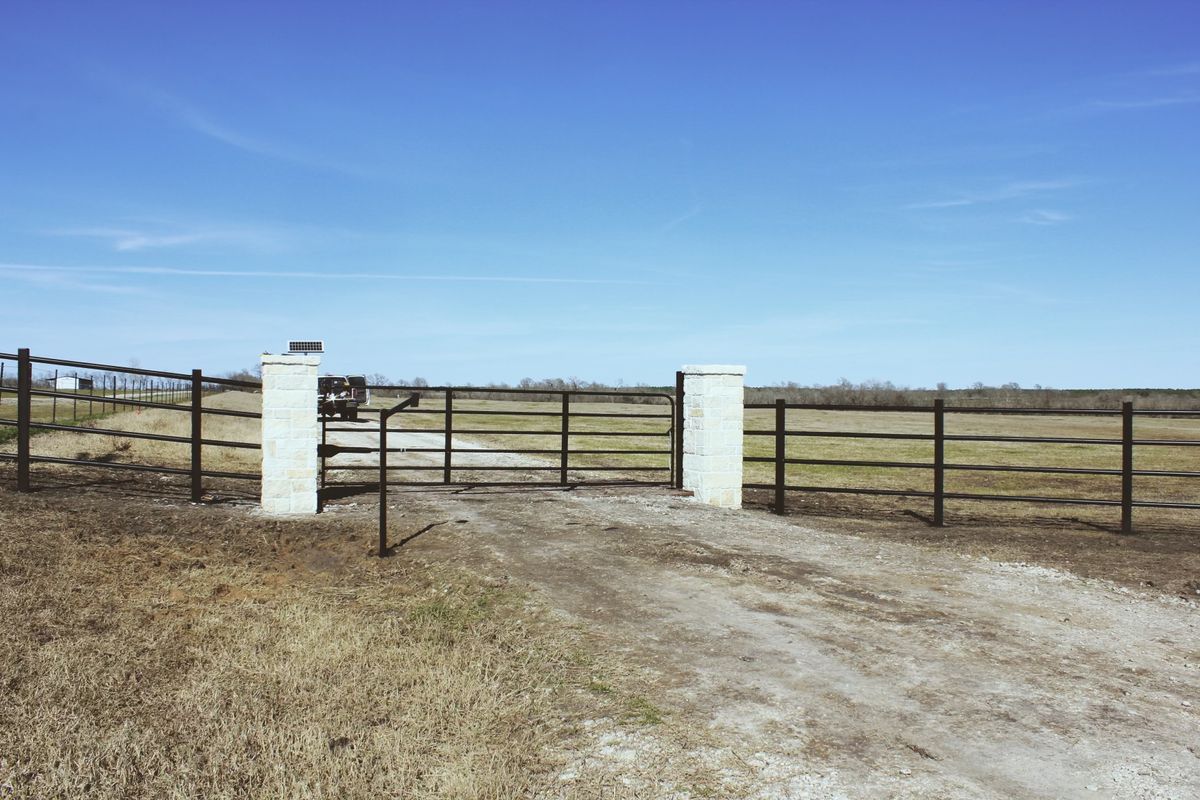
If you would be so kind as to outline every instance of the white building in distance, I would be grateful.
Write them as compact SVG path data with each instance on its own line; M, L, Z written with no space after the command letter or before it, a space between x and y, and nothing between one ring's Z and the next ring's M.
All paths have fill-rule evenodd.
M82 378L75 376L59 376L55 382L55 390L60 391L68 391L93 390L93 380L90 378Z

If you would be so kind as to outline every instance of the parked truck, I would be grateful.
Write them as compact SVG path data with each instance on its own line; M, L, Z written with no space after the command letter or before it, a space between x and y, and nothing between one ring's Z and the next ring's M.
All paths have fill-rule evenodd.
M359 408L370 403L370 392L363 375L342 376L326 375L318 377L318 411L320 416L328 418L337 417L347 421L357 421Z

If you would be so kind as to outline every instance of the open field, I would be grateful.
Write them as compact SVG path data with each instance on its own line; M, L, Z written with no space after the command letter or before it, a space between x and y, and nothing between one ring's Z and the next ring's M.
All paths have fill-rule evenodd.
M55 398L33 397L31 401L32 422L41 423L68 424L80 424L95 423L110 416L124 412L127 408L121 408L110 402L97 399L69 399ZM0 418L16 419L18 411L16 393L2 392L0 396ZM16 427L0 426L0 444L16 437Z

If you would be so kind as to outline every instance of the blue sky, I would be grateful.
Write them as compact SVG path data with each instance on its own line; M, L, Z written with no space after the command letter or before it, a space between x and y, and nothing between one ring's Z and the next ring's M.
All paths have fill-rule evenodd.
M1197 386L1200 382L1200 11L1198 3L939 3L103 3L7 3L0 38L0 351L26 345L45 355L176 369L245 367L294 337L326 339L328 370L477 383L560 376L668 384L681 363L746 363L749 384L877 379L912 385L1020 382L1058 386Z

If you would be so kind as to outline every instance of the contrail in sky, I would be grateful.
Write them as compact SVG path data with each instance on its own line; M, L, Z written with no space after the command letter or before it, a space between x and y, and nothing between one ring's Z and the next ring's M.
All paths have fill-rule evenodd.
M594 284L651 285L650 282L625 279L578 278L496 275L405 274L381 272L341 272L236 270L119 266L70 266L0 263L0 270L11 272L37 273L42 272L141 275L192 277L275 278L292 279L357 279L411 281L547 284Z

